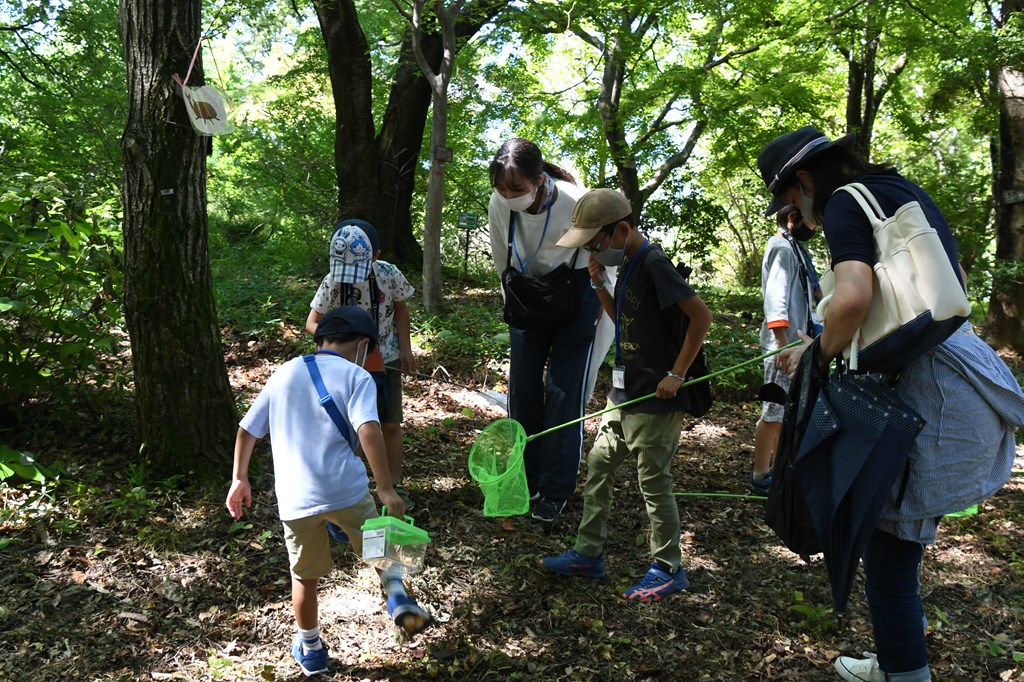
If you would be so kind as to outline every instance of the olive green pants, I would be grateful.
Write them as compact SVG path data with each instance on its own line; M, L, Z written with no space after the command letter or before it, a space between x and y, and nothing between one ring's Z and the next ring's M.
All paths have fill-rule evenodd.
M639 483L651 525L650 548L653 558L674 572L681 564L679 511L673 491L672 460L678 448L683 419L682 412L651 414L617 410L604 414L597 438L587 457L588 471L584 492L584 507L575 547L576 552L595 558L603 553L608 531L608 519L611 513L616 468L628 457L635 459Z

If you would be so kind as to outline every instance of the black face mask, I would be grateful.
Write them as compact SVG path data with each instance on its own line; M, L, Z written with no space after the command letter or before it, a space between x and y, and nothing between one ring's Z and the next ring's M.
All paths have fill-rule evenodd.
M815 232L816 231L809 228L801 222L801 223L793 228L791 232L794 238L804 243L814 236Z

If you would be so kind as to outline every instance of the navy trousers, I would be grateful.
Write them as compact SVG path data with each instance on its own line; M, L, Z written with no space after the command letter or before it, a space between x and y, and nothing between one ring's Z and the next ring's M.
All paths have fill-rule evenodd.
M511 345L509 389L509 415L522 425L528 436L583 416L586 381L599 313L603 315L597 296L591 288L588 270L576 269L573 277L574 309L573 315L562 323L547 328L527 330L510 328ZM528 443L524 455L526 474L531 494L537 492L546 497L566 499L574 495L582 451L583 422L559 430Z

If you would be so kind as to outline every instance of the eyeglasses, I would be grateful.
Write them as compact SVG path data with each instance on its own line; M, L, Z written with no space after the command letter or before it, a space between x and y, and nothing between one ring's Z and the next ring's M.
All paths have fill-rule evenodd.
M601 248L605 241L603 236L602 239L592 246L588 245L584 245L582 248L587 252L592 253L600 252Z
M618 222L603 226L598 233L606 236L592 246L586 245L582 247L585 251L592 253L596 253L601 251L605 241L605 237L609 237L613 242L615 227L617 226Z

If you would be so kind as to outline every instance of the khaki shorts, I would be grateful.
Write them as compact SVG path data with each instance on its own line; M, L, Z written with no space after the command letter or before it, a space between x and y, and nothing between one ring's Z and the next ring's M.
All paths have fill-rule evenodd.
M788 394L791 384L791 382L787 374L780 369L776 364L776 358L775 356L764 359L764 384L773 383L778 385ZM783 404L771 402L762 402L761 422L777 423L782 422L784 418L785 408Z
M331 552L331 541L327 529L327 521L331 521L342 528L348 536L353 550L356 554L361 556L362 547L361 528L364 521L378 516L376 504L372 496L368 493L356 504L342 509L325 512L308 517L282 522L286 546L288 551L291 575L298 579L322 578L329 575L333 567Z

